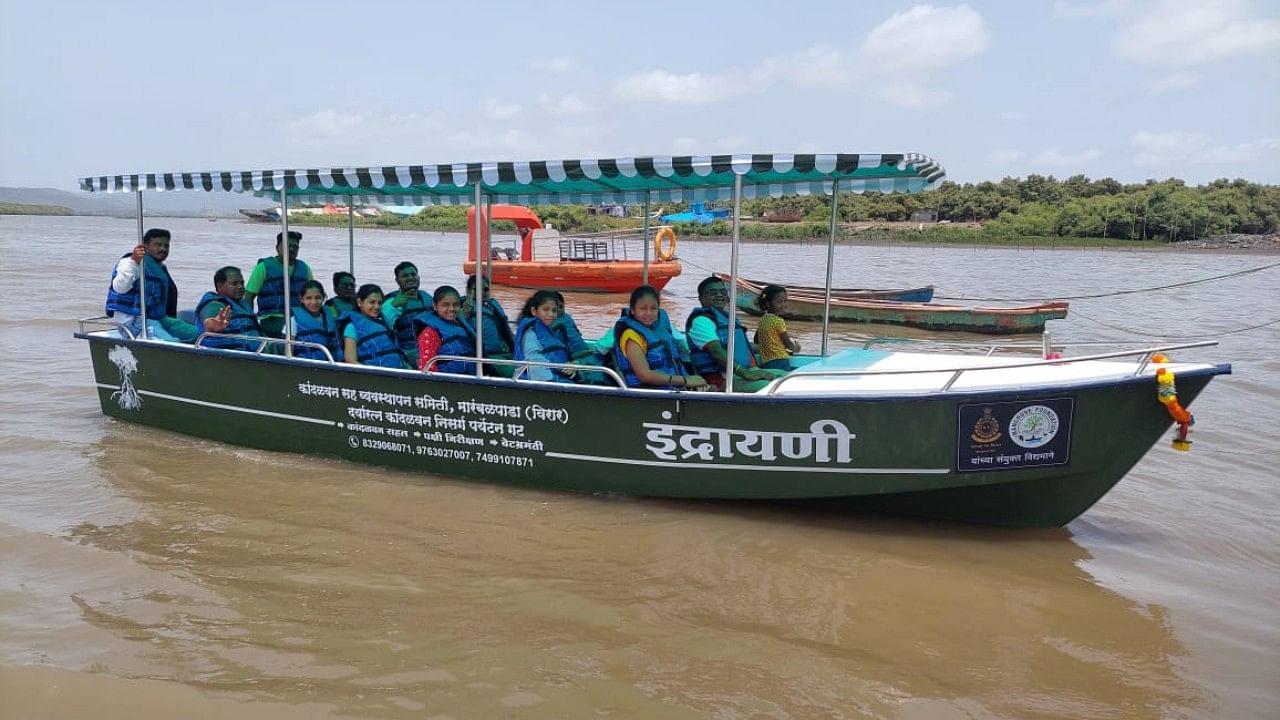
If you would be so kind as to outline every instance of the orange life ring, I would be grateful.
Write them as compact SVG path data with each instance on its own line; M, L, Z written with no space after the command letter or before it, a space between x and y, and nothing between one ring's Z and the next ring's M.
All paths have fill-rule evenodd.
M661 227L655 236L655 252L658 258L663 261L670 261L675 259L677 244L676 235L673 229L668 226Z

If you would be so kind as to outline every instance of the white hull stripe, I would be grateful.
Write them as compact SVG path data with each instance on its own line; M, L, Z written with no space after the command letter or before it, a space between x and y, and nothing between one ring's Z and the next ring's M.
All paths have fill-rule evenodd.
M329 426L338 426L337 422L326 420L289 414L249 408L176 396L144 390L138 390L140 395L231 411L303 422ZM94 383L100 388L117 391L121 388L117 386L100 383Z
M688 463L671 461L643 460L568 453L546 452L546 457L617 464L688 469L732 470L772 472L793 472L855 474L897 474L901 475L938 474L950 474L951 468L866 468L778 466L734 464L720 464Z

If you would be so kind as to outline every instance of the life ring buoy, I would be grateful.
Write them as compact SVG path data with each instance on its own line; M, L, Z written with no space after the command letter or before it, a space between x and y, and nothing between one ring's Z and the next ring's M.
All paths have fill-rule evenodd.
M655 236L655 252L658 258L663 261L670 261L676 258L677 239L674 230L668 226L661 227Z

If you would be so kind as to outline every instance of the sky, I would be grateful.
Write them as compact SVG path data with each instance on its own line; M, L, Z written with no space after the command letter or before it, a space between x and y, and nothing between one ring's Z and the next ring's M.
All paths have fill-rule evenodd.
M0 185L74 189L80 176L153 172L330 167L717 153L919 152L939 160L951 181L972 182L1033 174L1108 176L1126 182L1179 177L1194 185L1222 177L1280 184L1280 3L1273 0L1107 0L919 2L498 2L133 2L0 0Z

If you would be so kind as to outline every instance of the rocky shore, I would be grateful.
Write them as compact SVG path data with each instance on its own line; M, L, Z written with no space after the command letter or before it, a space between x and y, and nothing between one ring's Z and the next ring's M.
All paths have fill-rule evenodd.
M1272 252L1280 252L1280 234L1261 234L1257 235L1243 234L1226 234L1175 243L1171 246L1180 249L1229 250Z

